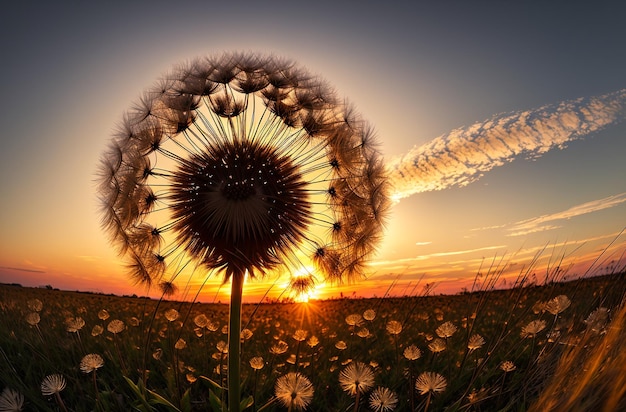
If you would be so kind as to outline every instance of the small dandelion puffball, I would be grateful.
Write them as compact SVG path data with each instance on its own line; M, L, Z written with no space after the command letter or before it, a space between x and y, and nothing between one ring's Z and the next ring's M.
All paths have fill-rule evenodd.
M371 409L375 412L386 412L395 410L398 403L398 397L395 392L387 388L383 387L378 387L371 392L369 399L369 404Z
M546 328L546 322L543 320L533 320L523 327L522 328L520 336L523 338L533 338L540 332Z
M511 361L510 360L506 360L501 363L499 367L502 370L506 373L514 371L516 368L515 364Z
M5 412L18 412L22 410L24 403L24 395L17 391L7 387L0 394L0 411Z
M41 384L41 391L44 396L54 395L62 391L66 386L66 381L63 375L57 374L53 374L45 377Z
M482 336L478 334L473 334L469 339L467 345L467 347L470 352L479 349L485 344L485 340Z
M314 393L314 387L308 378L298 372L295 373L291 372L278 378L275 385L275 396L282 405L292 410L304 410L312 401Z
M429 393L443 392L447 386L447 382L445 378L441 375L435 372L422 372L417 378L415 384L416 389L423 395Z
M403 356L408 360L411 361L419 359L422 355L422 353L420 349L414 345L409 345L411 346L406 347L403 352Z
M452 336L457 330L457 328L452 322L448 321L440 325L435 331L437 335L441 338L445 338L446 339Z
M264 359L261 357L252 357L249 362L251 367L255 370L259 370L263 368L265 365Z
M125 330L125 326L124 322L118 319L113 319L115 320L110 321L107 327L107 330L111 333L116 334L120 333Z
M370 127L321 81L289 61L259 55L228 54L196 60L181 66L145 94L128 113L101 160L99 191L103 213L103 225L122 254L128 258L131 276L137 281L149 285L173 278L185 261L224 274L224 280L247 273L251 278L271 272L290 271L294 262L311 262L326 279L338 281L357 279L365 273L365 264L375 250L382 234L383 222L390 205L387 172Z
M83 357L80 363L80 368L82 372L86 373L90 373L104 366L104 361L102 357L98 354L93 353L87 355Z
M545 310L552 314L556 316L558 314L562 312L570 306L571 302L569 298L565 295L560 295L555 297L549 301L544 305Z
M390 320L386 325L386 328L387 332L393 335L397 335L401 333L403 328L402 323L399 322L394 320Z
M373 370L371 367L361 362L357 362L351 363L340 372L339 381L342 390L348 393L354 397L357 393L361 394L370 390L374 385L375 378Z

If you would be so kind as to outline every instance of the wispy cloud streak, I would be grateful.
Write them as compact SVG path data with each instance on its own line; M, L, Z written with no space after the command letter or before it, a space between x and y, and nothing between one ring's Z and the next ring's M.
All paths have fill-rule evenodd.
M610 208L626 202L626 193L623 193L615 195L577 205L563 211L551 214L547 214L515 223L509 230L512 232L508 236L518 236L536 232L554 229L559 227L552 225L546 225L546 223L570 218Z
M394 197L398 200L420 192L440 190L454 186L462 187L479 179L482 175L495 167L512 161L519 156L536 158L555 148L564 149L569 142L600 130L623 119L626 113L626 89L597 97L581 98L552 105L547 105L537 109L498 115L485 121L451 131L421 146L417 146L401 157L392 160L389 164L394 189Z

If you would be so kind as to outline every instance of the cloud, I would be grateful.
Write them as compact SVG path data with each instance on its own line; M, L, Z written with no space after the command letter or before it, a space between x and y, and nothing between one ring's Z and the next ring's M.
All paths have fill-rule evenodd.
M556 213L543 215L538 217L517 222L512 227L508 229L511 233L507 236L519 236L542 231L555 229L559 227L555 225L546 225L546 223L566 219L610 208L626 202L626 192L600 199L587 202Z
M440 190L455 186L460 187L470 184L495 167L508 163L523 155L528 158L537 158L554 148L563 149L569 142L598 131L607 126L622 120L626 113L626 89L597 97L581 98L552 105L547 105L537 109L500 115L467 127L456 129L421 146L417 146L401 157L393 159L388 163L394 190L394 198L398 200L420 192Z

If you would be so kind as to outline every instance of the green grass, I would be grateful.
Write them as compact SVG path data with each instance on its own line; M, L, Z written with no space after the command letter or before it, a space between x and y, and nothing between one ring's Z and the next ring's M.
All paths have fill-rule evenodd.
M253 333L242 342L242 396L255 398L248 410L278 411L288 409L273 399L275 380L289 372L299 371L311 381L316 392L307 410L318 411L355 410L354 398L340 388L338 375L351 362L361 361L374 369L375 385L389 388L399 396L398 411L424 410L428 399L428 410L490 411L503 410L566 410L601 410L606 405L617 408L624 406L624 377L626 370L624 359L618 362L624 337L623 301L626 291L626 273L496 291L492 290L449 296L416 296L400 298L327 300L316 302L243 305L243 326ZM9 387L25 395L25 410L61 410L55 398L41 395L40 384L48 374L63 374L68 384L60 394L64 406L71 411L116 410L220 410L219 403L228 398L218 386L226 384L226 354L217 349L227 342L228 306L219 304L197 304L0 285L0 390ZM447 380L446 390L428 397L413 389L416 376L425 371L438 372ZM446 341L446 349L436 354L428 347L437 336L436 329L447 320L458 328ZM566 295L572 304L556 316L537 305L560 295ZM82 358L91 352L103 356L104 366L94 373L83 373L79 367ZM609 322L592 331L586 320L597 307L609 308ZM547 326L534 337L521 338L521 329L534 320L544 320ZM40 322L35 325L28 324L29 300L41 300ZM353 314L361 315L369 308L377 313L373 320L362 319L358 326L347 325L346 316ZM86 324L77 332L67 332L66 318L81 317ZM466 343L474 333L483 336L485 345L469 352ZM214 331L196 326L193 318L203 313L215 327ZM410 362L402 353L412 344L423 352L420 358ZM113 319L123 320L127 329L115 335L106 329ZM394 336L385 328L391 319L402 323L402 331ZM359 411L369 411L369 391L360 396ZM262 356L266 365L257 371L250 366L249 359ZM288 343L288 351L274 355L271 350L280 341ZM500 367L502 361L512 361L517 369L506 374ZM168 309L176 309L180 316L171 322L164 316ZM299 329L306 332L306 340L297 340L294 336ZM104 308L111 316L104 321L97 315ZM102 334L91 334L96 326L104 328ZM314 335L318 344L308 340Z

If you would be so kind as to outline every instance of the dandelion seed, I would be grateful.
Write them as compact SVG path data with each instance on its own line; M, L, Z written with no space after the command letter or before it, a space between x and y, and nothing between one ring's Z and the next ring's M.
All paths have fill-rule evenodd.
M522 338L534 337L546 327L546 322L543 320L533 320L521 329L521 335Z
M21 412L24 404L24 395L17 391L7 387L0 394L0 412Z
M304 410L312 401L314 393L314 387L308 378L298 372L294 373L292 372L278 378L275 385L275 396L282 405L290 409L295 408L295 410Z
M91 353L92 354L85 355L82 359L80 363L80 368L82 372L86 373L90 373L104 366L104 360L99 354Z
M366 309L363 314L363 318L368 321L370 321L374 320L376 316L376 312L372 309Z
M57 374L53 374L45 377L41 384L41 391L44 396L54 395L62 391L66 386L66 381L63 375Z
M172 322L178 319L179 315L179 311L173 308L169 308L171 309L166 310L164 316L165 314L165 318L170 322Z
M434 353L438 353L444 351L446 348L446 341L442 339L436 337L433 341L428 344L428 347L430 351Z
M369 399L369 404L371 409L375 412L382 412L393 411L397 405L398 401L398 398L395 392L385 387L377 387L371 392Z
M403 352L403 355L407 360L412 361L419 359L422 355L422 353L420 349L414 345L409 345L411 346L406 347Z
M468 350L471 352L480 348L485 344L485 340L482 336L478 334L474 334L469 338L467 346Z
M452 322L448 321L439 326L435 331L438 336L445 339L452 337L457 330L457 328Z
M27 323L32 326L35 326L39 324L40 320L40 316L38 312L30 312L32 313L28 313L25 318Z
M447 386L447 382L445 378L441 375L435 372L422 372L417 378L415 384L416 389L423 395L429 393L434 393L446 391L445 390Z
M92 329L91 334L93 337L101 335L103 333L104 329L101 325L95 325Z
M392 335L397 335L401 333L403 328L401 323L397 321L393 320L390 321L386 323L386 331Z
M39 312L43 309L43 305L42 301L36 298L27 301L27 306L30 310L35 312Z
M107 330L115 335L125 330L125 326L124 322L118 319L113 319L115 320L110 321L107 327Z
M251 367L256 370L260 370L261 369L265 366L264 359L261 357L252 357L249 362Z
M363 320L362 316L359 314L349 314L345 319L345 321L348 325L353 327L361 325Z
M98 318L103 321L108 319L110 316L109 312L105 309L101 309L98 313Z
M357 361L348 365L347 367L342 370L339 376L339 382L342 390L354 397L357 393L362 394L370 390L374 385L375 376L371 367L361 362Z
M285 353L288 349L289 347L287 343L283 341L279 341L270 348L270 353L274 354L275 355L279 355Z
M516 368L515 364L511 361L507 360L501 363L499 367L502 370L506 373L514 371Z
M566 309L571 305L571 301L569 299L566 295L560 295L555 297L549 301L545 305L545 310L555 316L562 312Z

